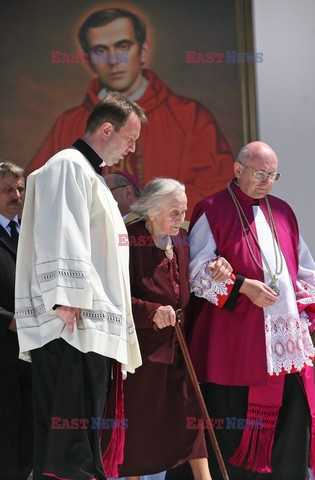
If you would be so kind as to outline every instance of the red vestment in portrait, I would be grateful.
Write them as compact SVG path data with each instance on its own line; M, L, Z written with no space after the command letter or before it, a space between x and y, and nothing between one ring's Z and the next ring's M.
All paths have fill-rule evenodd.
M176 95L163 83L153 71L144 69L143 73L148 82L144 95L136 102L144 109L149 123L142 126L141 135L136 147L136 151L128 155L123 161L111 168L106 167L103 173L128 172L136 176L142 186L154 177L161 176L177 179L185 184L188 198L188 219L195 204L206 196L222 189L233 176L233 157L228 144L218 126L214 117L208 109L194 100ZM86 123L89 115L93 109L99 102L98 94L102 87L98 78L91 82L86 96L82 104L68 110L59 116L52 129L28 166L26 171L29 173L43 165L49 158L60 150L70 145L78 138L84 136Z

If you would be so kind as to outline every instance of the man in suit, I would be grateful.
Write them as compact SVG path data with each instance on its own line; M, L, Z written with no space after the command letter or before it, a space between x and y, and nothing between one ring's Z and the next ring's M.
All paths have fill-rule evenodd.
M16 322L14 312L14 299L15 273L17 246L19 231L19 220L18 215L21 210L24 199L24 170L12 162L0 162L0 169L0 449L1 453L0 470L0 478L7 480L26 480L32 468L33 439L32 422L31 369L29 364L18 359L18 343L16 331Z

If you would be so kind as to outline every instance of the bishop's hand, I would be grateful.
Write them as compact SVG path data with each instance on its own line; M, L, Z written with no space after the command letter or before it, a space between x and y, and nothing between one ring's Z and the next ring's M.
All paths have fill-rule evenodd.
M264 308L273 305L277 301L278 297L276 293L266 284L258 280L251 279L245 278L245 279L239 291L240 293L245 294L256 306Z

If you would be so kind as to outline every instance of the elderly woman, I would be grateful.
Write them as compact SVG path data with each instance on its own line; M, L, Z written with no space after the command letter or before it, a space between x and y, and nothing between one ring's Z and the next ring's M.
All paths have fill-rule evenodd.
M128 420L128 427L126 431L125 460L119 471L120 475L132 479L137 479L139 475L150 474L169 469L189 460L195 479L206 480L211 479L208 467L207 454L203 430L188 428L187 417L200 418L200 410L188 375L180 348L176 340L174 328L177 309L185 309L190 297L188 279L189 249L186 230L181 229L187 207L187 201L184 185L173 179L157 178L147 184L140 199L131 208L142 220L128 226L130 253L130 270L133 313L143 360L143 365L125 380L125 416ZM222 278L229 268L221 260L214 268L213 276ZM184 323L184 315L180 320Z

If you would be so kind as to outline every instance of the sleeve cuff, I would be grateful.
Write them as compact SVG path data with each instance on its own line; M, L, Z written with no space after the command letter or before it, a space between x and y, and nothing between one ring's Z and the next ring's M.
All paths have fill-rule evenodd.
M235 308L237 301L239 297L239 291L245 279L245 277L241 275L237 274L235 274L235 282L228 298L223 307L224 308L232 312Z

